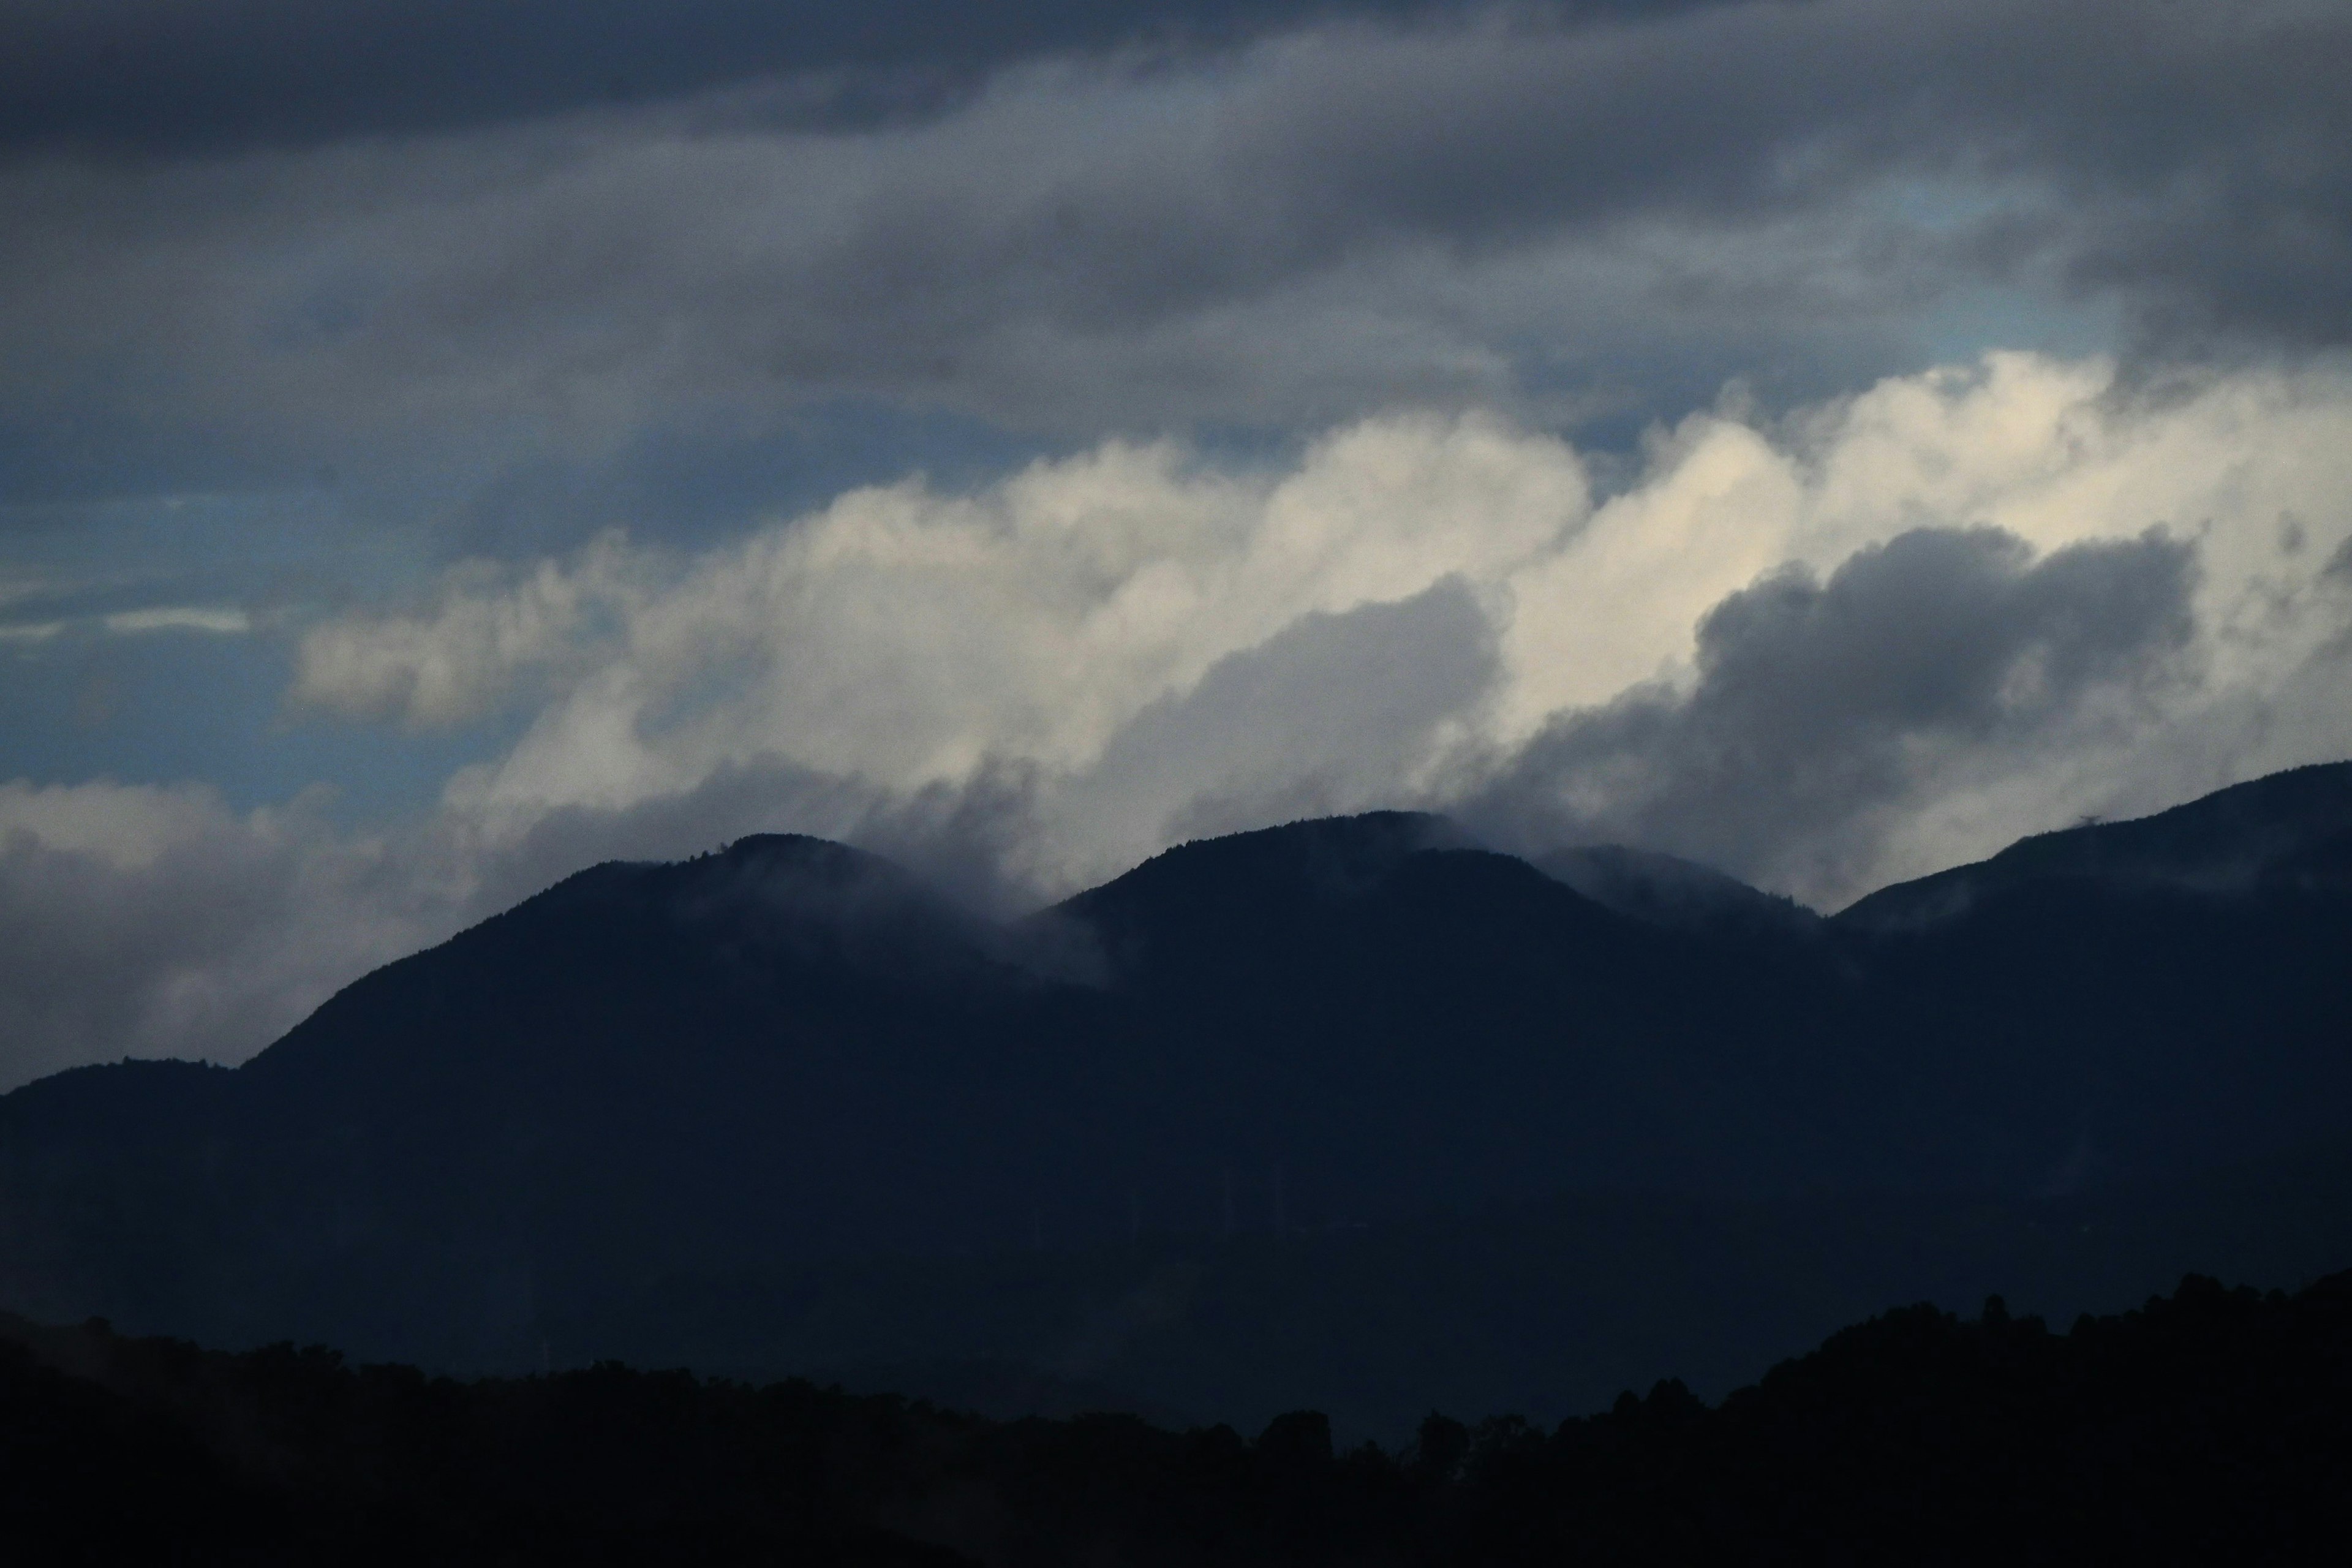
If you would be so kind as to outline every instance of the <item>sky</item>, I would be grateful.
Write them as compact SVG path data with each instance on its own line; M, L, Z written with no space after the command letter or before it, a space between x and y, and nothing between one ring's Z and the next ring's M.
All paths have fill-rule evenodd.
M2088 816L2129 816L2352 747L2352 8L2336 0L1617 0L1591 5L1324 0L806 4L799 0L0 0L0 1086L122 1055L245 1059L341 985L603 858L686 856L753 831L812 831L888 854L988 911L1035 908L1190 837L1375 806L1438 810L1509 851L1621 841L1691 857L1822 908Z

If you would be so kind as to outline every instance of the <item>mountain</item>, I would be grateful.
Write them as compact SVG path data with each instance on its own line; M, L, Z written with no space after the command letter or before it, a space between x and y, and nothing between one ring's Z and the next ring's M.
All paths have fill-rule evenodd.
M2035 1267L2042 1205L2109 1200L2141 1216L2202 1213L2191 1184L2341 1139L2352 1080L2343 826L2352 820L2352 766L2283 774L2147 820L2053 834L1822 919L1686 862L1612 848L1527 861L1483 849L1442 818L1388 812L1185 844L1055 908L1005 924L973 919L876 857L803 837L755 837L683 864L597 866L441 945L362 977L242 1068L145 1062L79 1069L0 1097L0 1305L57 1320L92 1314L234 1345L294 1336L443 1366L494 1368L617 1352L767 1371L1002 1364L1210 1415L1189 1393L1255 1409L1310 1372L1366 1422L1412 1405L1412 1377L1504 1392L1513 1358L1557 1400L1667 1354L1735 1373L1874 1302ZM2053 1310L2125 1300L2199 1262L2158 1245L2046 1270ZM2312 1272L2352 1252L2352 1223L2324 1222L2264 1253L2268 1268ZM2001 1217L1982 1268L1943 1267L1969 1205ZM1313 1337L1350 1299L1398 1304L1359 1331ZM1546 1296L1566 1289L1630 1305L1595 1314ZM1847 1199L1895 1216L1855 1230ZM1410 1347L1462 1340L1450 1363Z
M460 1365L528 1357L555 1308L672 1274L877 1255L934 1255L1110 1242L1139 1229L1200 1233L1359 1225L1587 1184L1793 1187L1865 1169L1833 1101L1774 1089L1801 1052L1783 1024L1811 1005L1769 966L1727 954L1702 988L1684 983L1704 955L1689 937L1618 917L1510 858L1427 839L1426 819L1370 816L1187 845L1059 908L1003 929L964 919L881 861L811 839L756 838L684 865L596 867L438 947L367 975L236 1072L151 1065L82 1069L0 1099L0 1202L6 1299L53 1316L96 1310L233 1342L295 1331Z
M0 1099L0 1183L12 1299L70 1300L110 1280L109 1310L140 1321L161 1290L198 1327L231 1341L296 1329L348 1342L409 1346L425 1358L469 1364L525 1352L546 1300L688 1266L1011 1241L1035 1195L1035 1162L1098 1153L1108 1134L1090 1119L1089 1087L1121 1095L1098 994L1024 967L1006 935L956 913L882 860L814 839L762 837L682 865L595 867L439 946L366 975L235 1073L146 1066L84 1069ZM194 1084L175 1121L161 1112L164 1075Z
M1173 1094L1213 1089L1194 1110L1221 1122L1227 1155L1261 1173L1281 1164L1299 1218L1352 1220L1581 1184L1789 1190L1860 1175L1877 1154L1859 1101L1830 1075L1854 1081L1850 1028L1811 1029L1843 1005L1825 974L1777 963L1776 953L1706 942L1614 912L1517 858L1477 848L1437 818L1380 814L1269 829L1179 847L1051 911L1051 918L1096 934L1111 994L1174 1041Z
M2094 822L2027 838L1989 859L1879 890L1849 906L1838 918L1849 927L1890 931L1948 921L1988 899L2085 885L2107 890L2252 896L2291 890L2342 894L2352 888L2352 763L2302 767L2221 790L2148 817L2112 823Z
M1843 1324L1895 1301L1927 1300L1958 1310L1994 1293L2055 1321L2130 1307L2189 1270L2293 1286L2352 1256L2352 1152L2342 1150L2162 1184L2046 1198L1828 1193L1757 1201L1643 1193L1581 1193L1340 1229L1276 1235L1258 1226L1234 1235L1146 1233L1139 1242L973 1256L849 1260L672 1277L633 1298L550 1318L558 1365L606 1358L643 1364L683 1363L755 1381L793 1373L988 1410L1171 1412L1252 1429L1302 1404L1328 1412L1341 1440L1399 1441L1429 1409L1517 1412L1549 1424L1671 1373L1713 1399Z
M1809 932L1820 917L1789 898L1765 893L1709 867L1670 855L1612 844L1553 850L1533 858L1531 863L1548 875L1615 912L1664 927L1703 932L1769 934Z
M1937 1137L1955 1152L1973 1145L1988 1181L2011 1185L2042 1157L2044 1190L2065 1190L2092 1181L2149 1178L2286 1150L2341 1134L2352 1073L2352 763L2276 774L2138 821L2088 825L2025 840L1987 861L1872 894L1829 921L1839 946L1866 976L1874 1014L1901 1017L1921 1069L1914 1091L1941 1103Z

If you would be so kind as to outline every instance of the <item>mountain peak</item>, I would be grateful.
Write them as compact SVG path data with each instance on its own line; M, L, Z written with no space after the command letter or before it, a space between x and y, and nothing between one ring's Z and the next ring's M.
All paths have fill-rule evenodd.
M1387 810L1344 816L1303 819L1274 826L1186 842L1163 851L1111 881L1076 897L1062 907L1074 912L1102 911L1123 904L1149 889L1164 889L1181 882L1202 886L1267 879L1276 884L1335 892L1352 891L1381 878L1407 857L1425 850L1475 847L1468 835L1444 816L1420 812Z
M1601 845L1554 850L1530 858L1537 868L1604 907L1650 924L1694 931L1804 931L1817 925L1818 915L1790 899L1764 892L1711 867L1668 854L1616 845Z

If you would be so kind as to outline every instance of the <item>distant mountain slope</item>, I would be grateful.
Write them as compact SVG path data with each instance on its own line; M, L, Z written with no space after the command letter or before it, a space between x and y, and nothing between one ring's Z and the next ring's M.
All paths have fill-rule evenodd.
M90 1070L0 1100L0 1291L25 1307L184 1326L231 1341L299 1331L468 1365L529 1354L553 1304L601 1298L667 1273L755 1262L1102 1241L1139 1224L1216 1232L1234 1224L1328 1225L1601 1182L1794 1184L1856 1157L1817 1107L1771 1093L1753 1027L1775 977L1729 963L1704 988L1679 983L1698 955L1686 941L1614 916L1507 857L1412 843L1429 827L1374 817L1189 846L1046 916L1001 930L960 916L882 861L812 839L758 838L679 866L602 866L350 987L236 1073L139 1066Z
M2026 839L1988 860L1874 893L1828 922L1869 984L1874 1013L1901 1019L1927 1072L1920 1085L1991 1159L2007 1136L2015 1161L2031 1146L2070 1151L2045 1173L2050 1189L2222 1163L2340 1134L2352 1097L2352 763L2275 774L2138 821L2090 825Z
M1618 914L1514 858L1472 847L1444 822L1402 813L1286 826L1178 847L1052 912L1097 934L1114 994L1176 1037L1185 1072L1224 1063L1209 1079L1238 1089L1233 1152L1260 1169L1283 1162L1306 1201L1299 1212L1356 1218L1580 1184L1755 1191L1863 1178L1885 1154L1857 1090L1872 1073L1842 1015L1843 994L1825 974ZM1327 1199L1316 1186L1337 1177L1346 1184Z
M167 1295L223 1337L288 1332L299 1322L460 1363L521 1351L548 1298L690 1264L1010 1239L1036 1197L1036 1164L1105 1145L1085 1100L1118 1026L1092 1024L1095 998L1008 963L999 934L947 909L885 862L814 840L764 838L679 866L599 866L437 947L365 976L236 1073L183 1070L182 1124L172 1140L148 1138L168 1068L100 1068L0 1099L0 1214L11 1229L0 1285L29 1303L112 1278L108 1310L134 1320ZM69 1133L51 1110L70 1099Z
M1514 1410L1545 1424L1673 1374L1712 1399L1886 1301L1927 1301L1965 1311L1992 1292L2055 1321L2134 1305L2190 1269L2294 1286L2352 1258L2352 1155L2340 1152L2209 1173L2185 1182L2050 1198L1820 1194L1759 1202L1639 1193L1582 1194L1357 1227L1272 1234L1261 1208L1236 1237L1148 1231L1138 1243L945 1258L908 1258L675 1277L602 1310L550 1324L559 1365L602 1360L687 1364L756 1379L791 1372L967 1405L990 1394L974 1369L996 1368L997 1399L1025 1393L1034 1410L1069 1410L1060 1380L1083 1380L1097 1408L1181 1411L1252 1429L1300 1405L1328 1411L1343 1439L1401 1440L1428 1409ZM1009 1387L1023 1368L1042 1379L1031 1391Z
M2352 762L2299 768L2228 788L2146 818L2085 825L2027 837L1989 859L1878 890L1842 910L1836 920L1850 929L1886 930L1950 918L1984 898L2033 885L2065 881L2094 882L2109 888L2167 889L2206 893L2252 893L2284 886L2344 891L2352 888Z
M2346 769L2305 770L2148 820L2056 834L1826 921L1686 863L1621 850L1575 852L1545 870L1477 847L1442 819L1400 813L1305 823L1181 846L1050 910L1001 926L969 917L875 857L807 837L760 837L679 865L603 865L350 987L239 1070L148 1063L81 1069L0 1096L0 1304L66 1320L93 1312L231 1343L299 1335L447 1365L517 1365L672 1279L830 1269L866 1259L1055 1255L1164 1237L1371 1232L1584 1190L1771 1203L1811 1194L2045 1195L2178 1178L2342 1134L2352 1095L2352 892L2339 877ZM898 1361L997 1353L904 1341L870 1352Z

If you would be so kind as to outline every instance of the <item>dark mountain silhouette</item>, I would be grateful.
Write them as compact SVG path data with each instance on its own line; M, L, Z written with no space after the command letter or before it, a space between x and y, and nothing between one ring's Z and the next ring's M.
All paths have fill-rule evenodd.
M1050 912L1097 936L1112 996L1173 1042L1170 1095L1213 1089L1197 1106L1171 1097L1162 1115L1190 1113L1219 1125L1218 1152L1253 1181L1283 1168L1293 1216L1307 1223L1361 1219L1581 1184L1785 1190L1864 1174L1875 1151L1857 1098L1832 1076L1849 1069L1853 1030L1811 1028L1844 1005L1840 989L1766 952L1700 941L1617 914L1515 858L1472 847L1437 818L1378 813L1238 835L1176 848Z
M803 1374L989 1410L1179 1412L1252 1428L1301 1403L1326 1410L1343 1438L1399 1439L1427 1409L1514 1410L1550 1422L1672 1372L1708 1398L1891 1299L1966 1303L2000 1290L2023 1311L2113 1310L2146 1298L2186 1264L2232 1278L2301 1282L2352 1254L2352 1159L2338 1154L2234 1169L2177 1184L2042 1199L1829 1194L1762 1203L1644 1194L1582 1194L1333 1232L1234 1237L1146 1236L1139 1244L943 1258L899 1258L677 1277L604 1311L550 1324L569 1358L688 1364L750 1379Z
M2279 1161L2352 1136L2345 824L2352 819L2352 764L2283 774L2150 819L2052 834L1822 920L1686 863L1620 850L1573 852L1543 868L1480 848L1443 820L1402 813L1307 823L1182 846L1053 910L1003 926L964 915L881 859L806 837L755 837L684 864L595 867L439 946L363 977L243 1068L134 1062L62 1074L0 1099L0 1305L247 1343L292 1335L448 1367L514 1367L612 1353L761 1371L998 1363L1205 1415L1265 1407L1310 1372L1351 1420L1389 1421L1421 1399L1400 1367L1504 1401L1509 1370L1547 1342L1568 1347L1517 1386L1557 1409L1644 1361L1737 1377L1873 1302L2019 1278L2046 1280L2050 1310L2120 1303L2194 1266L2202 1183L2247 1180L2311 1222L2248 1263L2303 1279L2352 1253L2352 1207L2316 1200L2337 1178ZM2035 1228L2065 1204L2098 1200L2179 1239L2053 1263ZM1249 1325L1308 1324L1346 1299L1399 1307L1285 1360L1247 1349ZM1570 1289L1628 1305L1580 1319L1559 1304ZM1999 1243L1952 1250L1973 1204Z
M2085 883L2114 891L2180 891L2217 896L2297 890L2344 893L2352 888L2352 788L2345 763L2299 768L2228 788L2147 817L2118 822L2093 822L2026 838L1989 859L1879 890L1841 911L1840 921L1850 927L1891 930L1928 924L1963 914L1981 900Z
M1840 946L1865 970L1878 1016L1901 1018L1921 1070L1916 1092L1942 1105L1943 1126L1922 1132L1975 1146L1986 1184L2029 1184L2033 1161L2044 1159L2043 1191L2155 1176L2286 1150L2342 1135L2352 1058L2352 765L2336 764L2274 775L2140 821L2091 825L2026 840L1989 861L1873 894L1833 918Z

